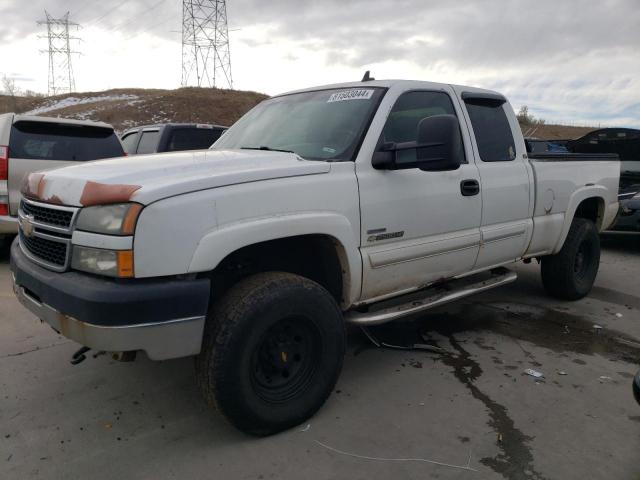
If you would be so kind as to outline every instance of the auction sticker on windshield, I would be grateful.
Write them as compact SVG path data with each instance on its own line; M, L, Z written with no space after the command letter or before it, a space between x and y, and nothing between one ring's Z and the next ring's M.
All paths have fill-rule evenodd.
M351 89L338 92L332 94L327 101L327 103L337 102L341 101L354 100L362 99L367 100L371 98L375 90L369 89Z

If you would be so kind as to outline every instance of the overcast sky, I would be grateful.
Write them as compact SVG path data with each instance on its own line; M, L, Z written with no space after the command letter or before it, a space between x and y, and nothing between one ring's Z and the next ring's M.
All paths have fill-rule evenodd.
M640 0L488 0L484 1L378 0L307 1L303 0L227 0L234 87L272 94L308 86L360 79L368 68L376 78L406 78L472 85L496 89L506 94L516 109L525 103L533 114L549 121L575 124L640 127ZM83 27L72 33L82 39L75 47L82 54L73 58L77 91L95 91L118 87L175 88L181 85L181 0L0 0L0 72L14 78L19 88L47 92L47 56L38 50L46 49L45 28L36 25L46 10L55 17L71 11L71 19Z

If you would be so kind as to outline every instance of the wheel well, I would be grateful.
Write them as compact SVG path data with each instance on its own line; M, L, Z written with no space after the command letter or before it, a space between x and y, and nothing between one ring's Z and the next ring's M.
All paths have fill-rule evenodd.
M593 197L583 200L577 207L574 218L584 218L593 221L596 226L597 226L599 230L602 223L604 212L604 201L598 197Z
M335 238L325 235L304 235L262 242L241 248L230 254L210 273L214 298L219 296L241 279L253 274L268 271L280 271L298 274L316 282L324 287L334 298L339 304L343 304L346 287L343 280L347 278L347 270L343 247Z

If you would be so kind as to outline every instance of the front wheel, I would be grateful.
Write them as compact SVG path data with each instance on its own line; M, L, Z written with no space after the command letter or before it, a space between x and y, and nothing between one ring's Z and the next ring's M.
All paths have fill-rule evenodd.
M567 300L577 300L587 295L593 286L598 271L600 260L600 243L597 229L592 221L581 218L574 218L562 249L556 254L542 258L541 271L543 284L548 293L557 298Z
M244 432L255 435L270 435L299 424L314 414L323 404L335 385L342 366L345 347L345 333L342 314L335 300L323 287L308 279L288 273L270 272L248 277L230 289L213 309L207 321L202 350L196 361L196 376L205 398L221 412L231 423Z

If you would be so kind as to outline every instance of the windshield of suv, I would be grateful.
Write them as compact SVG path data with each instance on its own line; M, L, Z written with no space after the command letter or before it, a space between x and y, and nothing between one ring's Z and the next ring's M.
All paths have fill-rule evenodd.
M295 153L306 159L319 160L352 160L385 89L374 87L363 88L359 87L306 92L275 97L261 103L245 115L224 134L211 148L216 149L254 149L288 151Z

